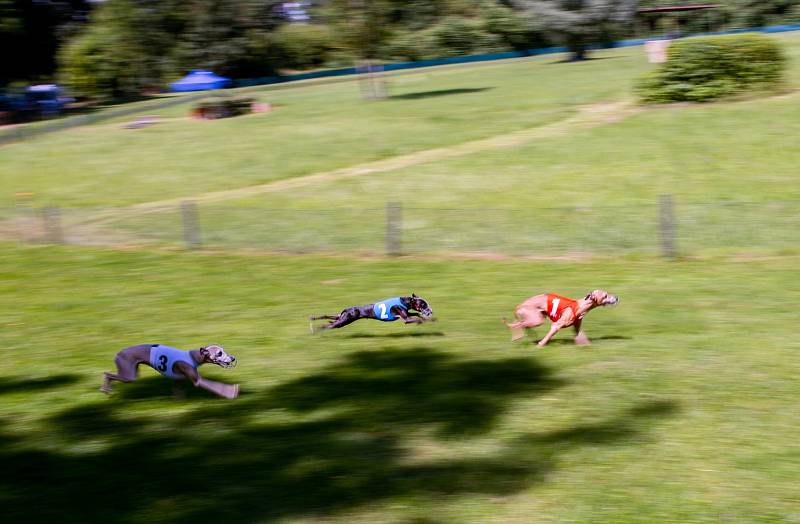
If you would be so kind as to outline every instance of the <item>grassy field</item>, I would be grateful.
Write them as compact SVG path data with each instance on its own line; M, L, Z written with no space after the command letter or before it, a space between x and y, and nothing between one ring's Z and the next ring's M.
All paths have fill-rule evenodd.
M121 205L172 197L186 197L212 191L235 188L330 170L417 151L446 146L558 122L586 105L631 99L632 81L649 68L640 47L596 52L597 59L581 64L558 63L559 56L550 56L465 67L436 68L389 77L390 100L374 103L362 103L357 82L246 90L276 107L275 112L212 122L197 122L188 118L188 105L173 106L160 113L167 121L149 128L136 130L123 129L119 120L78 128L3 147L0 151L0 185L6 189L0 196L0 206L12 204L14 192L36 192L38 204L72 206ZM530 148L499 152L507 160L487 166L465 159L485 176L500 172L512 183L519 173L528 173L546 163L556 169L564 151L585 156L601 149L579 146L594 136L576 136L570 144L546 142L532 159ZM626 134L650 144L639 152L644 171L657 175L647 165L652 150L661 155L683 143L683 134L676 135L663 125L674 112L657 112L637 120ZM800 86L800 67L795 65L800 52L800 38L796 35L781 36L793 61L787 86ZM706 109L687 111L689 120L674 123L683 131L702 135ZM781 103L765 102L768 111L780 116ZM765 134L788 139L792 132ZM782 103L796 112L794 98ZM621 150L625 142L620 140L611 151ZM595 130L600 141L608 129ZM664 143L664 135L675 141ZM738 105L728 111L736 114Z
M188 105L163 110L164 123L141 130L121 129L121 120L70 130L0 149L0 216L10 216L16 191L35 192L30 206L64 205L65 231L71 241L101 243L181 243L179 198L192 198L199 201L204 243L220 247L299 251L379 252L383 249L384 205L391 200L405 205L403 232L406 253L488 252L505 254L650 253L658 252L658 195L672 193L677 206L678 240L685 253L748 252L783 252L798 244L800 191L796 173L800 152L796 136L800 135L800 35L780 35L790 60L785 93L775 96L702 105L641 108L631 104L631 85L648 66L640 47L603 51L585 64L560 63L552 56L463 67L447 67L388 77L392 99L371 103L360 101L357 83L351 81L245 90L277 106L274 112L215 122L198 122L187 119ZM161 201L156 213L108 208ZM100 230L78 227L110 212L115 217Z
M295 89L253 91L259 98L276 106L275 112L213 122L197 122L188 118L188 106L175 106L160 114L174 119L143 130L126 130L117 121L75 129L3 148L0 180L3 186L24 183L18 190L38 192L44 202L72 205L125 204L261 183L464 141L548 123L570 114L575 106L619 96L619 75L632 76L646 67L640 54L629 51L618 58L619 66L611 71L598 60L574 69L551 63L555 57L462 69L444 69L400 76L391 80L392 100L365 105L355 82L300 87ZM22 182L15 176L22 165L30 175ZM53 180L71 181L54 189ZM590 85L580 80L588 75L595 78Z
M236 523L603 523L800 522L798 341L794 333L800 239L800 110L800 35L779 35L792 62L783 93L706 105L639 108L631 101L631 82L648 67L641 48L602 51L585 64L567 64L552 56L463 67L438 68L389 77L390 100L363 103L354 82L245 90L276 106L275 112L213 122L192 122L185 104L162 111L163 123L139 130L121 129L127 117L0 147L0 238L38 236L35 207L58 204L68 242L126 245L122 248L34 246L0 240L0 340L8 356L0 361L0 501L8 522ZM193 389L177 398L169 381L144 368L140 382L118 385L110 399L96 391L117 350L152 341L188 348L220 342L241 361L235 370L205 369L206 377L242 384L241 397L229 403ZM578 297L599 286L621 296L621 305L591 313L585 325L593 346L573 347L570 333L562 333L544 350L535 349L536 332L515 345L500 322L520 300L545 290ZM306 317L413 291L428 299L440 321L419 327L361 322L337 332L310 336ZM679 262L658 260L658 199L661 194L674 195L679 251ZM386 201L402 202L404 257L352 256L382 252ZM217 249L181 251L179 200L197 200L204 243ZM250 254L241 249L333 252L306 256ZM25 206L14 199L23 190L36 194ZM170 248L147 250L148 241Z
M604 264L579 263L358 261L319 257L242 257L176 253L119 252L73 248L23 248L5 244L0 252L0 306L5 312L0 340L8 355L0 364L0 456L5 470L0 491L5 517L13 521L121 522L605 522L795 522L800 514L795 472L800 465L797 340L794 333L797 258L669 263L627 260ZM210 341L222 342L241 362L234 371L206 370L206 376L242 384L241 398L229 403L192 389L183 400L173 398L170 383L147 368L138 383L118 386L110 399L97 392L103 370L110 369L114 352L125 345L155 341L193 348ZM585 326L595 344L580 349L563 333L545 350L535 350L534 337L513 345L500 321L518 301L543 288L575 296L599 285L621 295L620 306L591 313ZM440 321L419 328L364 322L317 337L308 334L306 316L414 290L429 299Z
M12 204L14 191L34 191L40 205L85 206L121 205L241 187L310 174L432 148L447 146L559 122L587 105L629 100L633 81L649 67L640 47L596 52L597 59L581 64L559 63L557 55L464 67L435 68L389 77L390 100L363 104L356 82L246 90L277 107L275 112L212 122L196 122L187 117L189 106L177 105L160 113L167 121L152 127L136 130L123 129L118 121L78 128L1 148L0 156L0 207ZM589 163L599 171L594 187L612 173L611 182L632 175L659 178L663 173L669 176L658 185L672 188L676 174L697 168L696 153L705 153L703 167L735 170L741 157L756 152L749 165L763 165L763 156L784 146L797 131L797 104L795 98L704 106L683 111L665 110L650 111L620 125L602 126L559 139L538 139L530 145L485 155L454 160L451 166L427 166L427 171L439 174L470 167L466 172L516 187L521 177L539 174L558 184L551 176ZM779 35L792 62L786 87L800 87L800 35ZM400 194L421 188L415 183L392 185ZM743 144L718 152L732 133ZM785 154L785 164L796 162L796 144ZM395 181L406 172L370 178ZM737 133L744 121L754 130L746 135ZM724 152L735 152L733 158L718 158ZM463 184L472 188L474 175Z

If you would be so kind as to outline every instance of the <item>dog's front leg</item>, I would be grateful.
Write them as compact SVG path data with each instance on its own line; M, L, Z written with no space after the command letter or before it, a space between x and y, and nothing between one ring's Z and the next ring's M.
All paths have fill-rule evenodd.
M198 377L198 381L195 382L195 386L206 390L228 399L233 399L238 397L239 389L239 384L226 384Z
M571 314L570 310L567 310L557 321L553 322L549 331L545 336L545 337L538 342L538 347L544 347L557 332L564 327L568 326L572 323L574 318Z
M396 314L403 320L405 324L409 324L413 323L417 324L421 324L426 320L418 314L413 312L407 312L399 308L396 308L397 312Z
M574 340L577 345L589 345L590 341L585 333L581 330L582 319L577 319L574 324L574 330L575 328L576 335Z
M194 386L211 392L222 397L230 399L237 398L239 391L239 384L230 385L206 379L200 376L196 369L182 362L175 363L175 369L192 382Z
M558 321L552 324L551 328L544 338L539 341L537 345L540 347L544 347L555 334L560 330L562 326Z

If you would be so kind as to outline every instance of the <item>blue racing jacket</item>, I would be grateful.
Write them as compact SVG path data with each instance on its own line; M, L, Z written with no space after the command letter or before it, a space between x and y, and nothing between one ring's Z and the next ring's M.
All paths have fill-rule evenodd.
M191 356L189 352L166 346L160 345L156 345L151 348L149 363L153 368L166 377L176 379L184 379L185 377L181 374L177 374L173 371L173 367L176 362L184 362L196 369L198 365Z
M403 304L400 297L395 297L383 300L374 304L373 311L376 319L383 321L394 321L400 318L391 311L393 307L399 307L405 311L409 308Z

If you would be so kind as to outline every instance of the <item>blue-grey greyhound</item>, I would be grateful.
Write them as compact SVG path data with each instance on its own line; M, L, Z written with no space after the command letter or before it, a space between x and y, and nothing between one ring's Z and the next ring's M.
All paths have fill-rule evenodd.
M195 350L185 351L159 344L143 344L123 349L116 354L115 359L117 373L104 372L103 386L99 389L105 393L111 393L111 381L132 382L138 377L138 365L143 364L148 365L166 377L178 380L187 379L191 381L193 385L229 399L236 398L239 392L239 384L226 384L206 379L200 376L197 369L201 364L209 363L218 365L224 368L234 367L236 363L235 357L226 353L222 347L217 345L208 345Z

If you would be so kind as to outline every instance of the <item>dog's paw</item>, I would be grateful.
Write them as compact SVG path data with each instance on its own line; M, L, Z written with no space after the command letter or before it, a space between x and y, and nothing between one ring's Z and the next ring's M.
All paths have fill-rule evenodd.
M574 340L576 345L590 345L591 343L587 336L585 335L578 335L580 336L576 336Z

